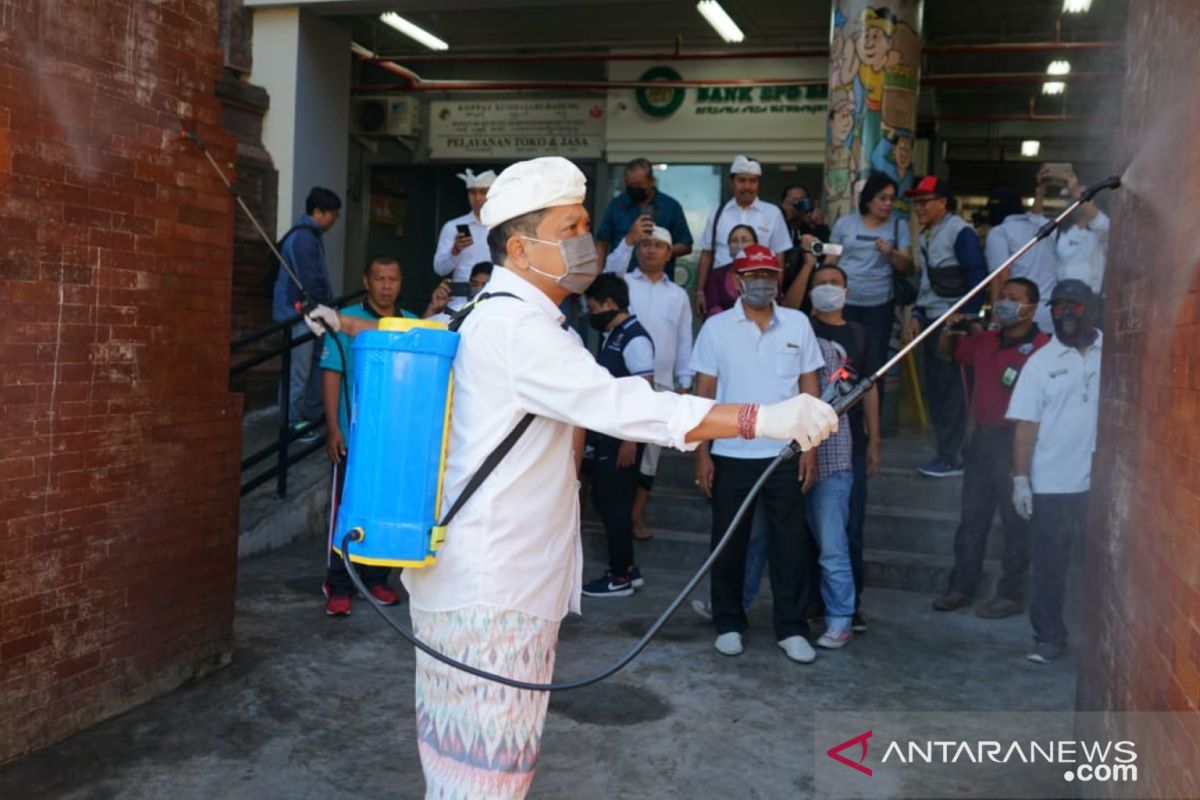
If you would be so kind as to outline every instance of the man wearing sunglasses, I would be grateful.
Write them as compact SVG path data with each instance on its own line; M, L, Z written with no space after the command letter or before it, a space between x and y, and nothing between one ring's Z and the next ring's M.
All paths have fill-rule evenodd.
M1082 536L1087 514L1092 458L1095 447L1098 416L1102 335L1096 325L1098 302L1090 287L1081 280L1067 279L1056 284L1049 303L1055 333L1051 342L1032 355L1022 370L1007 411L1007 418L1016 423L1013 451L1013 505L1020 516L1031 521L1032 587L1029 612L1035 638L1035 649L1026 657L1036 663L1047 664L1066 653L1068 633L1062 617L1071 538Z

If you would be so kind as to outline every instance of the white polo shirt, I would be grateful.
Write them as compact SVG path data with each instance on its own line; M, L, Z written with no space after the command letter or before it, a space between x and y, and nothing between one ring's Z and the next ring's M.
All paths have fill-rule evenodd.
M1097 295L1102 292L1110 219L1100 210L1089 223L1082 227L1073 225L1055 236L1055 249L1059 259L1057 280L1077 279L1086 282Z
M692 372L690 366L692 351L692 312L690 298L685 290L664 276L655 282L639 269L632 272L627 271L633 248L622 239L616 249L606 259L606 271L615 272L624 278L629 289L630 309L652 338L655 354L655 384L666 390L675 390L676 384L686 390L692 386Z
M1039 423L1030 476L1033 491L1037 494L1063 494L1087 492L1090 488L1091 465L1096 441L1099 401L1102 334L1098 336L1084 356L1078 349L1066 346L1056 337L1030 357L1021 371L1010 401L1007 416L1011 420Z
M454 394L441 509L448 510L486 457L528 412L537 415L525 433L451 522L435 565L422 569L405 569L401 577L415 609L437 612L476 606L516 610L551 621L561 620L569 610L579 611L582 559L577 485L573 457L573 428L582 427L621 439L693 450L684 437L712 410L712 400L655 391L642 377L613 378L583 346L578 336L561 328L562 314L544 293L507 269L496 267L489 283L490 292L510 292L518 298L492 298L482 303L464 322L454 364Z
M471 211L461 216L453 219L443 225L439 235L434 258L434 270L438 275L456 282L469 282L471 269L479 262L491 260L490 250L487 244L488 229ZM457 226L461 224L468 225L472 240L472 245L455 255L452 252L457 232ZM448 307L452 310L457 310L465 305L467 298L460 296L453 297Z
M773 304L773 316L766 332L746 316L740 299L733 307L711 317L705 322L697 339L691 362L692 371L717 377L717 403L773 403L783 401L800 393L799 381L802 374L819 370L825 363L809 320L801 312ZM733 438L716 440L711 445L711 454L744 459L774 458L786 443L763 439L747 440Z
M733 198L726 202L721 212L717 227L713 267L725 266L731 263L727 242L730 231L738 225L748 225L755 230L758 243L767 247L776 255L791 249L793 244L784 216L778 207L757 198L748 207L742 208ZM713 250L713 222L716 215L716 210L709 213L703 233L697 242L701 250Z
M1048 334L1053 335L1053 326L1049 308L1046 302L1050 297L1058 277L1058 257L1052 240L1043 239L1010 267L1009 278L1025 278L1034 282L1038 287L1041 300L1037 305L1034 318L1039 328ZM994 270L1030 240L1049 219L1043 216L1030 212L1010 215L986 234L985 253L989 270Z

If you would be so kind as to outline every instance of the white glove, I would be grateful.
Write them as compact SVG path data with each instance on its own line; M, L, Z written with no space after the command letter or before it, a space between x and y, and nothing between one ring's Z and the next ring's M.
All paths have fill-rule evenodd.
M1028 476L1013 476L1013 487L1012 502L1017 514L1024 520L1029 521L1033 514L1033 494Z
M799 443L803 450L808 450L816 447L838 428L838 417L830 405L819 399L807 394L800 394L782 402L760 406L755 427L755 438L766 438L789 442L793 440Z
M325 333L327 329L334 331L340 330L340 323L336 309L323 305L318 305L304 315L304 321L315 336L320 337Z

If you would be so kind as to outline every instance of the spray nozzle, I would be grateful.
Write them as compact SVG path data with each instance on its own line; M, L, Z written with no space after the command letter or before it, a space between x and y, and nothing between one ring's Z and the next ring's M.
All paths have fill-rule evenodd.
M1092 184L1081 193L1080 202L1088 202L1099 192L1106 189L1115 189L1121 187L1121 180L1120 176L1114 175Z

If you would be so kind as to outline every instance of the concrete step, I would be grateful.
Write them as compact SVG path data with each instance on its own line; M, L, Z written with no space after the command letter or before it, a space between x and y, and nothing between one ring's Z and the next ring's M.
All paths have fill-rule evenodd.
M899 589L928 593L939 593L945 590L953 564L953 554L908 553L892 550L866 549L864 553L865 584L869 587ZM635 559L643 571L677 569L696 570L709 554L710 538L706 533L656 529L652 541L635 543ZM585 557L600 563L608 563L607 545L603 529L598 523L585 522L582 533ZM998 562L990 558L984 562L984 571L977 593L978 597L990 597L1000 572Z
M953 565L953 556L903 552L893 550L865 549L864 554L864 581L867 586L872 587L909 590L931 594L938 594L946 590ZM976 597L987 598L992 597L1000 571L999 562L987 558L976 593Z
M864 527L864 546L868 549L885 549L906 552L939 555L952 554L955 534L959 523L959 513L956 505L953 511L930 511L923 508L912 508L911 504L925 498L910 496L901 499L911 505L879 504L872 493L867 509L867 518ZM649 527L656 530L695 532L707 536L711 530L711 508L707 500L693 487L687 490L659 489L652 494L646 510L646 520ZM1003 532L997 520L989 537L987 552L988 556L998 556L1002 549ZM589 502L584 509L584 518L598 521L593 504Z

